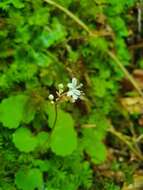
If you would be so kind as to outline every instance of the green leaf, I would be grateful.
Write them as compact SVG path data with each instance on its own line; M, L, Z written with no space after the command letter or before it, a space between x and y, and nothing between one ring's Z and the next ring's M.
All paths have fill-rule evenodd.
M54 123L54 121L56 117L56 112L55 105L50 103L47 103L46 101L45 107L45 111L48 116L48 123L50 128L52 128Z
M64 26L61 24L60 23L57 18L54 17L52 23L52 30L50 32L46 31L44 31L40 37L41 42L44 46L45 47L49 48L50 47L57 44L58 43L62 42L65 39L66 33Z
M43 185L43 179L42 174L40 170L36 168L32 168L34 169L20 169L16 174L15 178L15 182L18 188L24 190L35 190L37 187L39 190L42 189Z
M18 148L20 151L27 152L33 151L36 147L37 145L37 141L36 137L34 137L29 129L22 127L18 129L17 129L13 135L13 143L15 144L16 148Z
M11 2L15 7L16 8L23 8L24 7L24 3L21 2L21 0L11 0Z
M12 4L14 7L19 9L24 7L24 3L22 2L20 1L22 0L4 0L4 2L1 2L0 0L0 8L6 9L8 6L8 5Z
M52 60L49 56L44 54L45 53L34 53L34 58L38 66L44 67L48 67L52 62Z
M38 142L38 146L42 148L43 149L49 148L49 134L46 132L43 131L39 133L36 137Z
M90 44L92 48L96 48L97 49L104 52L107 50L108 46L106 40L102 38L91 37L89 40L89 44Z
M50 166L48 160L44 160L36 159L38 160L33 160L33 163L34 167L39 167L39 169L43 172L47 172L49 170Z
M102 139L103 141L106 135L106 133L109 127L110 127L109 122L105 115L100 111L96 109L95 111L94 109L92 113L91 111L88 121L89 123L93 123L94 124L95 122L96 128L97 129L93 130L94 136L96 136L96 140L102 141Z
M76 133L74 129L74 122L71 116L67 113L61 110L58 110L58 114L56 124L54 127L51 137L51 147L52 151L58 155L64 156L69 155L76 149L77 143L77 138Z
M34 25L41 26L46 25L48 21L49 13L48 9L45 7L40 8L39 6L39 10L38 8L31 16L28 21L30 25Z
M116 91L115 84L114 85L113 81L108 81L108 80L106 77L105 79L101 76L97 76L99 77L95 77L91 78L94 80L92 80L93 84L94 92L97 97L101 97L101 98L105 96L106 96L107 92L111 92L110 91L115 89Z
M27 124L28 123L29 123L34 119L36 112L36 108L33 106L35 105L33 105L29 102L28 102L25 107L25 112L24 110L22 121Z
M98 137L98 134L93 130L95 129L84 129L83 134L82 144L83 148L87 153L88 154L91 156L92 161L96 164L100 164L105 161L106 157L107 154L105 145L102 142Z
M4 127L13 128L17 128L20 124L23 118L23 116L25 105L27 101L27 96L23 95L19 95L15 96L12 96L6 99L2 100L1 104L0 105L0 121L2 122Z

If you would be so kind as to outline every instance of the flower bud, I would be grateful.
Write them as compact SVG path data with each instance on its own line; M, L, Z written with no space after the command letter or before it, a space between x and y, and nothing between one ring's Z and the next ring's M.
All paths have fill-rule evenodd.
M50 101L54 100L54 97L51 93L48 98L50 99L48 100L52 100Z

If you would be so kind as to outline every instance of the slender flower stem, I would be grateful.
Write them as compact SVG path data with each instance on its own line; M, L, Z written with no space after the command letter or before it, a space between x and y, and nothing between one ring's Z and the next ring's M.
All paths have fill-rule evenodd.
M52 130L54 129L57 121L58 113L57 107L57 103L56 102L54 103L55 109L55 118L53 123Z

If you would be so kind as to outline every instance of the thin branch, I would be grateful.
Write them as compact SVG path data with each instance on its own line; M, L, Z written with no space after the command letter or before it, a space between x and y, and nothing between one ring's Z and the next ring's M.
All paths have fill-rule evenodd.
M77 17L71 12L69 10L55 2L51 0L43 0L46 2L54 6L55 7L56 7L65 13L67 14L65 15L67 15L71 18L79 25L86 31L90 34L92 34L89 28L87 28L89 27L85 25L87 24L85 24Z
M137 150L132 143L133 142L135 141L133 140L128 136L121 134L123 133L117 132L112 126L108 129L108 133L109 132L115 136L128 146L131 151L141 160L143 161L143 156L139 150L138 152L138 148Z
M140 96L143 97L143 93L138 84L134 78L127 70L120 61L115 55L115 54L110 51L107 51L108 55L115 61L118 66L129 80L132 84Z
M141 142L139 141L143 140L143 134L141 134L136 140L136 142Z
M143 48L143 41L140 41L140 42L129 46L129 50L136 49Z
M138 153L139 151L141 155L142 153L140 147L137 141L137 136L132 122L130 122L130 126L129 124L130 128L130 130L132 134L133 138L134 145L135 147L138 151Z

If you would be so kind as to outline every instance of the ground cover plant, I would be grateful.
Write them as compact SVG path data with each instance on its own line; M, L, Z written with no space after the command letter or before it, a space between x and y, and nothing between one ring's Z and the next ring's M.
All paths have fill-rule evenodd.
M142 179L143 143L142 138L143 128L143 85L142 28L142 16L143 2L135 0L87 0L0 0L0 7L0 129L0 190L124 190L128 190L128 184L133 189L143 188Z

